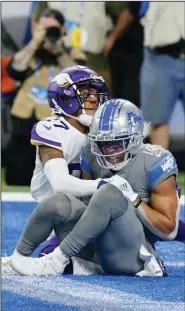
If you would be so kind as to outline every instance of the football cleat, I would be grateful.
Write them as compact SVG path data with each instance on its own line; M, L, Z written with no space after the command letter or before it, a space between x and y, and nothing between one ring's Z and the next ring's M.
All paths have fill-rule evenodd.
M10 263L11 263L11 260L12 256L7 257L6 255L6 257L2 257L1 260L2 275L6 274L17 275L19 274L12 268L12 267Z
M141 270L134 275L141 276L159 277L164 276L164 272L162 268L161 263L160 261L160 265L158 261L144 246L143 244L140 249L139 257L144 261L144 269Z
M61 251L59 247L57 247L53 252L42 257L38 258L27 257L20 254L15 250L14 254L12 256L11 261L11 265L14 270L21 275L33 276L50 275L54 275L58 274L63 273L65 268L68 264L70 260L69 258L64 255Z

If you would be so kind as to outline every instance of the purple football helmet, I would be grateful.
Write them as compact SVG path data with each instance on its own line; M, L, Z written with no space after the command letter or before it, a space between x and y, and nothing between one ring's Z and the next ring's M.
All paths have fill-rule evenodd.
M59 72L52 80L49 85L48 90L48 96L49 104L54 114L63 114L64 111L67 114L72 115L77 112L80 108L84 109L82 96L79 90L81 87L94 88L97 90L98 96L99 105L103 104L109 97L109 92L106 84L103 78L94 71L84 66L77 65L72 67L66 68Z

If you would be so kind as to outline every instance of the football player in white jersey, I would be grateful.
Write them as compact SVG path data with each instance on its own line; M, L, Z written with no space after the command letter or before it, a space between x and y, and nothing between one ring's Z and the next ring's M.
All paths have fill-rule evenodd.
M87 131L92 119L93 114L99 106L109 98L109 91L103 78L94 71L84 66L73 66L64 69L53 78L48 87L48 98L52 113L51 117L45 118L40 121L33 127L31 135L31 143L36 146L36 164L31 183L30 191L34 199L39 202L55 193L67 193L73 197L82 197L91 195L97 190L97 186L100 179L94 180L84 180L80 179L81 175L80 160L80 155L82 148L86 143L87 139ZM10 257L2 257L2 264L8 264ZM77 207L76 220L81 216Z
M53 78L48 88L48 99L53 115L38 122L33 128L31 135L31 143L36 145L37 150L36 161L36 165L31 183L31 193L35 200L39 202L50 195L54 193L62 192L63 193L71 191L72 196L80 197L86 195L92 195L96 189L98 181L86 181L84 187L84 181L77 179L81 173L79 161L80 154L82 147L86 144L87 136L86 137L87 128L92 120L92 116L96 110L108 97L108 90L105 82L102 77L98 76L96 72L84 66L74 66L63 70Z

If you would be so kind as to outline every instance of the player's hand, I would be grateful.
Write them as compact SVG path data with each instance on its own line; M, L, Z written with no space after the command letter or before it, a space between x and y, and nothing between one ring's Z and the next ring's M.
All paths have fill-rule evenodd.
M122 177L118 176L120 175L116 175L112 177L111 176L111 181L109 181L109 183L115 186L123 193L125 197L131 201L133 203L136 199L138 196L138 194L134 192L131 186L127 180Z
M39 47L43 42L46 34L46 30L44 26L40 23L36 26L36 29L34 30L33 37L31 41L32 43L35 47L35 48L39 48Z

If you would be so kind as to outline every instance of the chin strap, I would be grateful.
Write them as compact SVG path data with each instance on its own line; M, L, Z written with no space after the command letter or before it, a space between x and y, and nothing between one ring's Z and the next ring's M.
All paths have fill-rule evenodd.
M93 116L92 115L88 115L85 113L84 113L77 117L75 117L66 113L61 107L60 109L60 113L72 118L75 119L81 123L82 125L87 126L89 127L91 124ZM55 100L56 99L52 99L53 104L56 106L57 106L57 104ZM84 112L84 109L83 110Z

